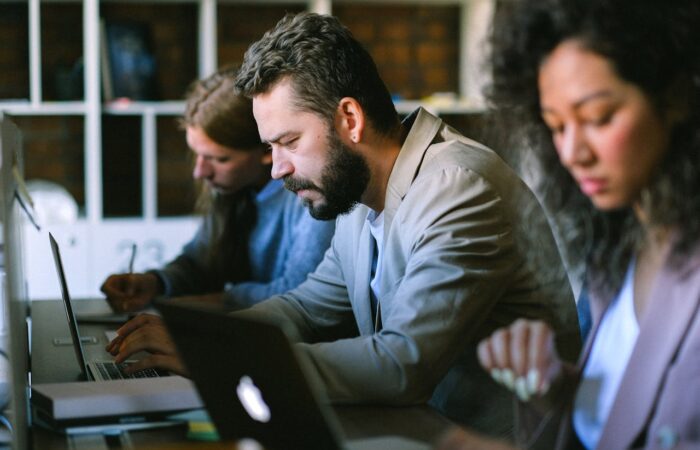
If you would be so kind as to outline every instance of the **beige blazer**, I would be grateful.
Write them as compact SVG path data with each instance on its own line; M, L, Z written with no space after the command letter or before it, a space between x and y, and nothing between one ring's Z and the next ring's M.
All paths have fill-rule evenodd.
M375 330L370 303L371 234L366 220L370 210L362 205L337 220L336 233L323 261L304 283L292 291L255 306L246 313L286 322L330 399L336 403L415 404L431 399L433 405L453 418L485 431L502 432L512 426L511 398L494 384L476 361L475 344L495 329L523 316L547 320L570 335L562 340L565 354L577 355L580 347L574 301L552 234L543 212L530 190L494 152L463 136L421 108L405 122L410 130L391 173L385 199L383 270L380 287L382 329ZM556 269L557 276L546 280L538 278L523 254L525 227L530 227L545 264Z

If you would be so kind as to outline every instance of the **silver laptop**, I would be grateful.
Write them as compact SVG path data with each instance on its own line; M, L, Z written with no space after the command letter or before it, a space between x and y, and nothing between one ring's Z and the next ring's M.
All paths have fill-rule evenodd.
M285 333L275 325L242 318L195 306L167 301L157 300L156 307L161 313L216 428L221 438L227 440L254 438L267 449L324 449L329 450L392 449L415 450L430 449L428 444L396 436L346 441L342 435L336 418L321 394L314 389L315 384L308 380L311 372L307 372L295 352Z
M58 277L61 289L62 298L66 314L71 335L71 339L80 368L83 379L88 380L96 380L100 381L125 379L134 378L144 378L164 376L168 375L168 373L151 369L137 372L133 374L126 374L124 370L132 361L128 361L118 364L110 360L86 360L76 318L72 306L63 265L58 244L51 233L49 233L49 238Z

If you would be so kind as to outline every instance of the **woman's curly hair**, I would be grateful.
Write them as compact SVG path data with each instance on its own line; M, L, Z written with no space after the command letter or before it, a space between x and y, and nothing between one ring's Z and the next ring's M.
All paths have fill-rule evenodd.
M582 194L572 177L560 163L552 142L552 137L541 117L538 87L538 74L541 64L560 43L571 40L608 60L620 78L634 85L647 95L660 118L680 109L684 113L671 132L670 147L648 186L640 194L640 202L652 225L670 226L679 231L673 254L681 258L699 242L700 234L700 57L697 45L700 40L700 2L693 0L521 0L508 3L499 11L491 41L492 82L486 95L494 110L498 128L508 141L500 144L512 151L518 149L520 170L533 170L536 175L535 189L556 224L561 241L572 257L586 258L592 289L618 289L631 257L643 238L643 229L630 208L613 211L600 211Z

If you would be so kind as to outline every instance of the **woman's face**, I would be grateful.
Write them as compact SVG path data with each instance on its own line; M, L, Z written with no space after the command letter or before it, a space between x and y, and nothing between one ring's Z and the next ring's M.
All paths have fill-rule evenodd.
M270 178L271 154L262 147L255 149L238 150L223 146L214 141L199 127L186 127L186 134L187 143L195 156L195 163L193 171L193 178L206 182L210 188L222 194L233 194L247 187L264 185Z
M638 200L641 191L648 183L668 148L670 128L655 110L649 98L636 86L621 79L606 58L587 50L575 41L565 41L555 48L540 67L538 80L542 118L552 132L552 138L560 160L576 181L584 194L589 197L597 208L607 210L630 206Z

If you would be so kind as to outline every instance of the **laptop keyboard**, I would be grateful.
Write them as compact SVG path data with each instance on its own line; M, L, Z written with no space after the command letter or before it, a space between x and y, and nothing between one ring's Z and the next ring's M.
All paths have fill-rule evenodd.
M129 364L125 363L118 364L110 361L102 361L98 362L94 362L95 366L102 376L103 378L111 380L127 379L146 378L157 377L161 376L159 372L154 369L146 369L130 374L128 374L123 371Z

